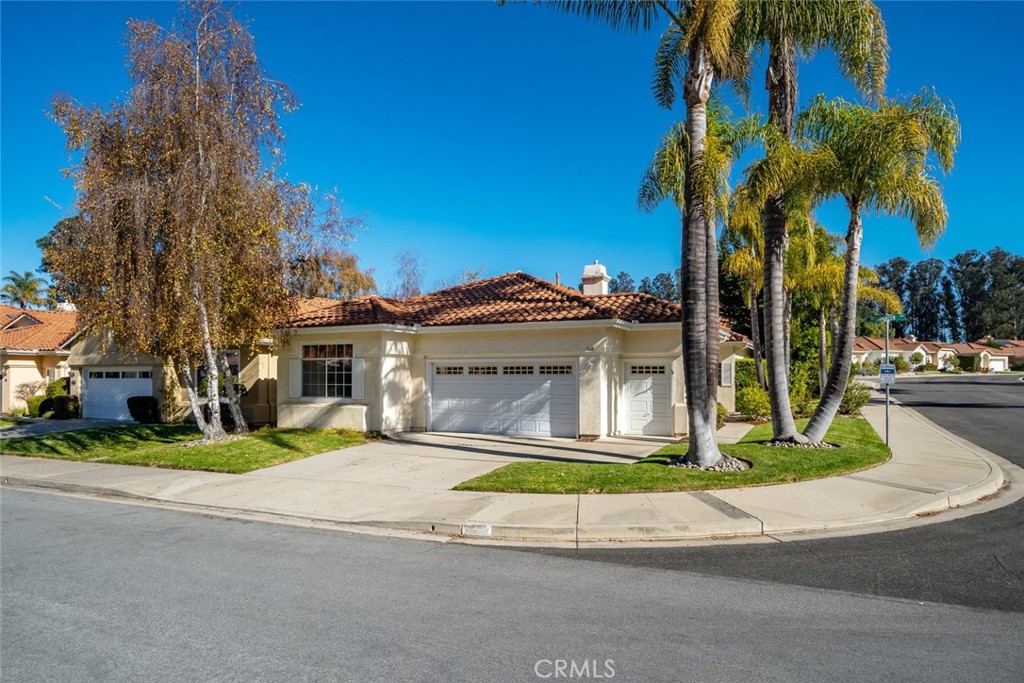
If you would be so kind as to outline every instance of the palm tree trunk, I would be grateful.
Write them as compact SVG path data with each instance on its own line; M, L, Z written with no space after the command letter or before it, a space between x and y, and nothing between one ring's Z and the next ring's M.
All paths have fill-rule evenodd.
M818 361L819 383L819 395L827 383L828 363L827 334L827 318L826 311L823 307L819 312L819 356Z
M749 286L751 336L753 347L757 380L760 386L764 389L766 386L763 362L762 363L763 354L760 333L760 317L758 313L757 293L755 284L752 281Z
M765 244L764 285L765 346L768 366L768 390L772 411L773 439L781 441L802 441L792 416L788 390L788 363L786 350L788 343L784 322L785 310L785 297L783 283L784 258L788 236L785 211L780 195L767 199L764 209ZM794 123L797 97L795 48L787 37L771 40L769 47L769 60L766 81L769 97L769 123L778 126L787 138L791 137Z
M820 401L805 430L804 434L810 442L819 443L825 436L837 412L844 393L851 369L853 344L856 331L856 318L861 246L863 229L860 202L848 199L850 222L846 239L846 246L843 299L841 306L838 338L834 342L834 351L827 382L822 388Z
M785 295L784 331L785 329L785 365L787 379L791 373L792 351L792 294L788 292Z
M709 228L704 199L696 183L697 173L693 171L702 161L706 135L706 106L710 93L713 76L710 60L703 46L698 43L690 48L690 62L684 85L684 95L687 106L687 132L689 139L689 167L685 180L685 208L682 229L682 346L684 361L684 380L687 394L686 401L689 422L688 451L684 460L707 468L718 463L722 456L717 447L715 431L716 424L715 405L717 380L709 384L712 366L717 373L717 299L709 306L709 290L717 296L717 277L713 291L709 287L709 234L714 235L713 225ZM715 351L713 364L709 352L709 322L712 312L715 316L714 333ZM717 274L717 248L714 270Z

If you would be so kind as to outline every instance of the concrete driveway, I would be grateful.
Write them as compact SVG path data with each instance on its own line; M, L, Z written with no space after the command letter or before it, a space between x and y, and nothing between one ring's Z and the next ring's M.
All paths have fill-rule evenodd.
M18 438L44 435L54 433L104 427L119 426L135 423L131 421L125 421L98 419L74 419L66 420L44 419L31 419L19 418L26 420L17 425L0 429L0 439Z
M588 443L568 439L528 438L497 435L430 433L405 433L385 440L322 454L253 472L250 476L305 479L448 490L455 485L514 462L525 461L612 463L637 462L675 439L654 437L610 438Z

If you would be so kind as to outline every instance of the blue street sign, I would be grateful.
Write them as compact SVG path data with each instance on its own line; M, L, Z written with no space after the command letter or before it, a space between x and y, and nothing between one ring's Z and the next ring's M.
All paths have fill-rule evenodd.
M887 363L880 364L880 385L890 385L895 384L896 374L896 368L895 364Z

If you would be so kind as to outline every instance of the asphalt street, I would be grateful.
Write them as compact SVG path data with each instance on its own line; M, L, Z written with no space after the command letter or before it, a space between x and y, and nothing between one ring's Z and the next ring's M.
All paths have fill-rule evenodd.
M1024 611L1024 500L988 513L922 527L862 536L771 544L704 547L567 550L530 550L537 553L586 561L655 568L785 584L817 587L858 593L1020 612ZM1024 384L1017 375L985 377L934 377L923 380L899 380L891 396L959 435L1024 467Z
M1024 615L868 596L602 562L587 562L498 549L354 535L333 531L250 522L104 501L6 489L2 493L0 676L5 683L25 681L528 681L575 678L633 681L1018 681L1024 658L1020 644Z

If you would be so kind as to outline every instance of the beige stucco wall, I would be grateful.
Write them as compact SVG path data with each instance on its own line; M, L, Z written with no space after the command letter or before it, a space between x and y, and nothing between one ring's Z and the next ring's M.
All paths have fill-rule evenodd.
M48 370L53 370L53 380L69 375L68 357L63 354L39 354L29 353L21 354L10 351L0 351L0 367L4 374L2 385L2 412L9 413L12 408L23 409L27 406L23 400L16 398L20 385L40 384L36 395L44 393L48 378Z
M437 330L392 330L323 329L292 330L277 359L278 425L285 427L345 427L387 432L421 431L429 428L430 364L450 360L508 360L569 362L576 368L578 403L578 434L583 437L621 433L627 429L623 382L625 364L631 361L663 362L671 364L673 431L679 435L687 433L687 421L682 369L680 333L677 328L660 329L641 326L623 329L612 326L564 327L555 325L482 329L466 327ZM289 396L293 361L300 360L303 344L353 344L353 357L364 361L364 396L351 399L301 398ZM743 344L724 344L722 356L731 360L747 353ZM734 410L734 387L721 387L720 400Z

